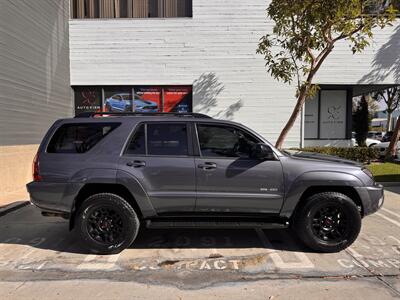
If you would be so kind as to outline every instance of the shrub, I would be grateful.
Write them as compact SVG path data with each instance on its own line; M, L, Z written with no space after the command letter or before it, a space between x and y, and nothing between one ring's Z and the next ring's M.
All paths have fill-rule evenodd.
M369 162L372 160L378 159L379 155L378 150L373 148L367 147L307 147L300 149L292 149L304 152L310 152L323 154L328 155L336 156L342 158L360 162Z

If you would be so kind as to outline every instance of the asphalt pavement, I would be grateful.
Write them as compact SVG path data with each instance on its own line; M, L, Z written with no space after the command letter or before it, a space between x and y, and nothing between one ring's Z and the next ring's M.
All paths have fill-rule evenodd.
M141 230L137 241L128 249L117 255L102 256L89 254L78 244L75 232L68 231L68 222L58 218L41 217L39 210L31 205L26 206L2 216L0 222L0 298L37 299L51 298L68 299L87 299L94 296L106 299L159 299L296 299L300 298L319 299L390 299L400 297L400 187L386 187L385 204L379 212L365 218L360 236L352 246L339 253L327 254L315 253L304 247L289 230L170 230Z

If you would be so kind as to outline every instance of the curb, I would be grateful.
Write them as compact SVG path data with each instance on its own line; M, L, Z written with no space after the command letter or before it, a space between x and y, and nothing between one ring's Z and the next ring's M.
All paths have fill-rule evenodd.
M1 217L9 213L19 209L30 204L30 201L18 201L11 204L4 206L0 207L0 217Z
M396 186L400 187L400 182L377 182L380 184L384 186L385 187L396 187Z

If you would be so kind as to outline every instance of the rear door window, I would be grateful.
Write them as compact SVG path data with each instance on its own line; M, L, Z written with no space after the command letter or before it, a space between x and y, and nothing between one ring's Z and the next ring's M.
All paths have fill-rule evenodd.
M58 128L51 140L47 148L47 153L85 153L91 149L107 135L113 130L121 124L119 123L87 123L83 124L65 124Z
M182 123L178 124L153 124L149 123L151 124L147 124L147 147L149 155L159 155L180 156L184 156L188 155L188 141L187 128L186 124Z
M130 142L126 151L126 154L137 155L145 155L146 153L145 132L145 124L141 124L137 130L135 132L133 137Z
M189 155L188 146L188 132L186 123L148 123L139 125L128 145L125 153L129 155L146 155L169 156L185 156Z

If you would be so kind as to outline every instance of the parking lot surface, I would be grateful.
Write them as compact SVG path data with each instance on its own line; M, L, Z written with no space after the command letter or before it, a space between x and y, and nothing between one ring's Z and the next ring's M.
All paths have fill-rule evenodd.
M77 242L75 233L68 230L68 222L57 218L42 217L39 210L31 205L23 207L0 218L0 290L15 295L19 283L24 283L26 288L33 282L54 281L74 286L74 280L79 280L80 284L93 284L84 280L108 280L113 282L143 284L150 286L167 286L184 290L203 289L212 286L222 286L226 289L233 284L238 285L229 289L230 293L236 289L243 290L245 281L247 287L263 280L275 281L269 288L279 285L296 284L302 280L311 287L317 280L320 286L345 282L337 287L345 292L347 285L359 285L372 288L376 284L387 297L400 297L400 187L390 187L385 192L385 204L379 212L363 219L362 231L356 242L349 248L339 253L327 254L315 253L303 247L290 230L170 230L142 230L136 242L128 249L117 255L102 256L88 254ZM379 288L373 289L378 293ZM364 293L369 289L363 289Z

